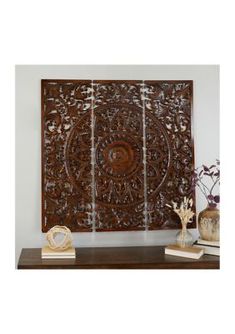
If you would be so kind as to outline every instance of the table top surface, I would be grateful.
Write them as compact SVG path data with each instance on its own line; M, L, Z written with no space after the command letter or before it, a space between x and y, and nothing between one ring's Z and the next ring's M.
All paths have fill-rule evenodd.
M220 266L219 257L210 255L204 255L198 260L168 255L164 254L164 246L144 246L140 247L105 247L83 248L76 248L76 259L41 259L41 248L23 248L18 263L18 269L219 269Z

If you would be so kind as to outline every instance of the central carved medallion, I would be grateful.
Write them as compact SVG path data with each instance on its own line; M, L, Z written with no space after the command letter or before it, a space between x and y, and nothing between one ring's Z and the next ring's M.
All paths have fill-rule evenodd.
M125 177L132 175L139 166L142 160L142 148L137 145L139 144L135 142L134 138L126 133L113 133L106 136L99 144L96 151L96 162L100 169L107 174L112 177L120 178Z
M144 199L143 154L143 144L142 135L143 131L142 124L142 110L138 107L127 104L108 104L95 109L95 125L94 132L96 145L95 150L95 173L96 195L96 203L100 205L98 215L104 207L114 208L118 208L123 210L134 206L143 203ZM117 211L112 213L113 217L118 215Z

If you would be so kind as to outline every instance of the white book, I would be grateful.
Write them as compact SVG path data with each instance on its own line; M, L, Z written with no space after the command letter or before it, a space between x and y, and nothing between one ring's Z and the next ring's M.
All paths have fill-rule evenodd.
M45 255L42 255L42 259L75 259L75 256L59 256L61 257L57 256L51 256L47 255L49 256Z
M192 246L196 247L205 249L204 250L204 254L211 255L221 256L220 255L220 247L216 246L213 246L200 244L197 242Z
M71 258L75 258L76 256L75 248L73 247L71 247L63 251L58 251L50 249L49 246L44 246L41 251L41 258L46 259L62 259Z
M176 256L189 258L194 259L198 259L204 254L204 250L202 248L190 247L192 246L188 247L182 248L176 245L170 245L165 248L165 254L167 255L171 255Z
M220 241L212 241L204 240L199 238L197 241L197 244L207 245L211 246L215 246L219 247L220 245Z

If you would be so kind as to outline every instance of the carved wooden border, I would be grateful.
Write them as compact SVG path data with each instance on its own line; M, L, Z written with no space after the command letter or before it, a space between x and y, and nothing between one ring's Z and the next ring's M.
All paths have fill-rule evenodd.
M55 80L42 80L41 96L42 100L42 231L46 232L51 227L58 224L65 225L73 231L117 231L169 229L176 229L180 227L178 217L165 205L173 200L180 202L184 196L191 196L195 199L195 195L191 188L191 178L194 165L194 152L192 122L193 82L188 80L178 81L145 81L79 80ZM195 219L189 227L196 227Z

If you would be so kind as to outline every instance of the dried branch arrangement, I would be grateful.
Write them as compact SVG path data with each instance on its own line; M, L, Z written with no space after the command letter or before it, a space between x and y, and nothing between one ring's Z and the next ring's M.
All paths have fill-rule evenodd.
M216 163L210 166L203 165L195 169L193 177L193 185L192 183L193 188L198 187L205 198L207 200L208 206L212 207L216 207L220 202L219 190L220 180L220 160L216 159Z
M165 204L169 207L174 209L172 210L180 217L183 229L185 227L186 229L187 224L192 221L193 215L194 217L194 212L192 211L193 201L194 200L184 197L184 199L181 203L178 209L177 204L177 203L173 201L172 202L172 206L168 204Z

